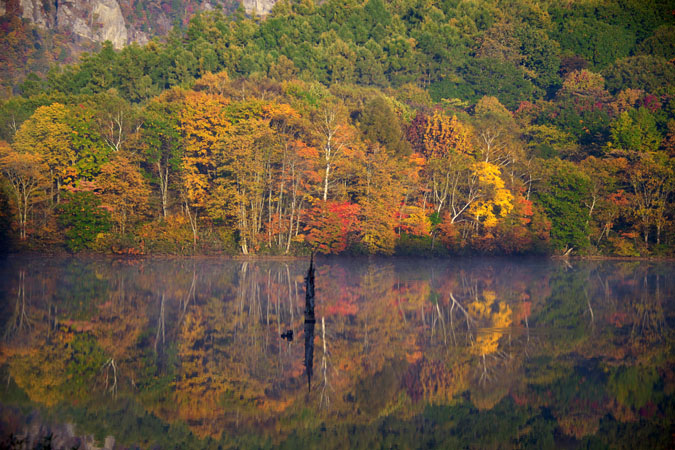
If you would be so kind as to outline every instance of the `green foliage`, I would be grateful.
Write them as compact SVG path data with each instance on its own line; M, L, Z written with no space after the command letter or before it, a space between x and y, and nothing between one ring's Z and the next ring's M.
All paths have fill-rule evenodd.
M656 127L656 122L654 117L644 106L638 109L634 109L621 113L611 126L611 144L613 147L625 150L639 152L651 152L655 151L659 148L662 138Z
M99 234L104 233L110 230L111 226L110 216L107 210L101 208L101 200L92 192L81 191L77 192L69 193L64 197L64 202L57 207L57 214L59 225L65 229L65 234L67 238L66 244L70 250L74 252L90 247L94 242Z
M637 53L659 57L669 60L675 57L675 26L671 25L663 25L655 30L653 35L640 43L637 48Z
M523 63L524 67L533 72L532 82L540 89L552 95L561 83L559 73L561 60L560 55L561 52L560 45L557 41L550 39L544 30L523 26L518 29L517 34L521 44L520 50L524 58Z
M661 57L649 55L638 55L618 60L604 71L607 82L607 87L610 92L617 92L622 89L630 88L635 89L640 89L650 93L659 94L665 92L668 86L675 84L675 68L671 62Z
M559 29L552 35L560 43L561 49L565 52L569 52L583 57L590 62L597 68L603 68L618 59L628 56L636 41L634 34L624 28L595 19L583 18L571 18L561 15Z
M657 389L657 384L660 378L655 368L650 366L638 366L619 367L611 372L608 384L608 388L614 395L619 403L634 410L638 410L650 401L659 401L654 391Z
M526 78L525 73L521 68L508 61L503 61L493 58L478 58L469 63L458 72L460 78L453 80L446 80L436 83L430 90L433 99L438 101L442 98L462 98L474 102L484 96L496 96L502 104L511 110L515 110L521 101L532 100L540 94L530 80Z
M82 107L79 107L72 110L68 118L68 123L72 130L72 135L71 146L74 151L76 160L75 167L80 178L85 180L92 181L100 172L101 166L107 162L112 152L110 148L105 142L98 129L93 111ZM111 109L114 105L105 105Z
M94 378L98 376L103 365L106 362L106 358L95 337L87 333L77 333L69 344L69 349L72 355L68 361L66 368L66 375L76 387L75 389L89 389L93 384Z
M536 194L538 200L543 207L546 214L552 223L551 234L551 242L557 250L566 251L572 248L578 252L583 252L590 244L588 236L588 212L584 205L589 194L590 179L571 163L552 158L545 168L547 177L546 182Z
M446 249L440 242L435 245L433 238L429 236L420 236L402 233L397 240L395 250L395 254L401 256L434 256L443 255L446 253Z
M593 154L600 153L603 147L609 139L610 116L607 110L590 99L565 99L556 104L548 104L536 121L538 125L549 127L553 125L560 131L551 133L545 131L544 140L549 140L548 144L561 152L560 157L567 157L572 156L580 150L584 150L588 153ZM574 137L578 146L573 142L569 140L569 134Z
M551 293L546 299L542 309L533 320L534 325L547 329L554 330L559 334L556 339L557 346L550 349L552 355L559 355L576 350L584 340L590 337L587 325L592 320L588 316L587 295L586 291L587 287L578 273L566 272L561 269L550 280ZM558 378L561 374L561 368L554 367L550 375ZM562 381L557 383L567 383L573 386L573 382ZM543 380L547 386L550 380Z
M410 153L410 146L405 138L400 121L388 100L382 97L376 97L369 101L365 106L361 114L359 125L365 137L374 143L379 143L395 155L402 156Z

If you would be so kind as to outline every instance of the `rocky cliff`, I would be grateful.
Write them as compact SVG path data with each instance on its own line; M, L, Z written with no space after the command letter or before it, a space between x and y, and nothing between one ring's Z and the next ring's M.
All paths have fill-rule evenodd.
M0 72L0 99L22 92L20 86L31 72L41 78L55 65L75 63L82 52L96 52L101 43L108 40L118 49L134 42L142 45L156 37L162 38L168 34L175 24L185 27L197 12L217 9L226 15L233 13L239 6L241 1L249 13L261 16L268 14L276 0L4 0L0 0Z
M11 14L16 14L37 26L58 32L70 34L79 38L95 42L102 42L110 40L115 48L120 48L130 42L130 34L119 4L117 0L58 0L54 1L32 0L0 0L0 15Z
M180 2L159 0L142 1L136 0L0 0L0 16L15 14L42 28L93 42L102 42L110 40L115 48L120 48L132 42L145 43L152 37L166 35L175 22L185 24L195 12L220 8L226 13L233 11L239 5L239 0L189 0ZM249 14L264 15L269 13L276 0L243 0L244 7Z
M98 42L110 40L115 48L120 48L128 43L128 34L126 24L117 0L94 0L89 2L77 0L55 2L57 6L56 23L57 27L68 30L79 36ZM22 0L22 2L33 2L36 0Z
M267 15L271 10L277 0L243 0L243 4L248 14Z
M114 48L120 48L129 42L129 33L119 3L115 0L59 0L52 2L47 2L40 0L18 0L18 13L24 18L36 25L56 31L70 33L77 37L96 42L112 41ZM9 4L12 0L6 0L4 4ZM8 11L17 9L4 7Z

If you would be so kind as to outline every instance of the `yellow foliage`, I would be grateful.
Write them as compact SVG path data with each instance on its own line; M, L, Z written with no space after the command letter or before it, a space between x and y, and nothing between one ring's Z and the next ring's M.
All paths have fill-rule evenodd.
M429 402L433 404L442 404L447 405L452 403L455 396L468 388L468 365L464 364L457 364L449 368L443 362L437 361L429 361L425 359L421 361L419 377L422 386L424 398Z
M504 217L510 213L513 208L513 202L514 198L510 191L505 188L505 184L501 176L501 171L499 167L494 164L485 161L475 163L473 168L474 174L477 178L485 195L470 207L470 212L474 217L476 221L482 223L484 227L491 228L497 225L499 219Z
M422 236L428 236L431 231L431 222L424 209L416 206L407 206L401 209L401 226L410 234Z
M477 299L468 306L468 310L472 317L486 327L480 331L476 339L476 344L473 348L474 353L480 355L485 355L493 353L497 351L499 339L502 334L502 330L510 326L512 322L512 311L508 304L504 302L497 302L495 291L485 290L483 293L483 301Z
M225 99L219 95L196 92L186 97L183 110L181 114L181 130L185 140L185 151L182 159L183 171L183 183L187 199L193 207L203 207L207 201L211 175L215 173L217 166L213 152L220 147L220 142L225 134L232 128L226 117L225 110L227 103Z
M471 150L469 129L458 120L456 116L450 118L444 114L437 111L428 119L424 137L424 144L425 152L428 157L445 157L449 152L470 153Z
M103 206L110 210L112 218L118 224L120 232L124 233L127 224L131 222L148 207L151 191L138 166L131 155L126 155L120 152L108 162L101 166L101 172L96 181L102 192Z
M73 133L72 128L67 124L68 110L63 104L53 103L52 105L39 107L31 117L23 123L16 134L14 143L17 150L24 153L34 153L42 155L55 177L61 177L66 174L66 170L73 165L76 157L71 144Z

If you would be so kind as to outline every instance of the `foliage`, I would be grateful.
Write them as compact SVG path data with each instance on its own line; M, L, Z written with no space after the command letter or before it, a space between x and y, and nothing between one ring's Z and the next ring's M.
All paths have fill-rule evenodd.
M40 191L47 185L46 169L42 155L29 152L24 153L16 151L5 142L0 141L0 170L8 183L18 215L18 221L21 240L25 240L27 236L27 226L34 206L39 200Z
M327 0L318 4L303 2L278 3L266 18L248 17L243 9L201 11L195 2L121 5L127 23L167 37L118 49L106 42L71 65L63 34L38 29L18 19L13 9L0 20L4 84L18 94L0 102L0 138L35 167L46 165L23 207L10 195L17 219L18 238L31 246L64 244L76 249L85 246L60 233L55 214L66 189L91 189L109 211L114 227L101 240L101 248L133 246L134 250L185 253L184 233L187 225L192 233L192 252L230 252L236 244L242 253L290 254L307 252L312 246L331 253L347 251L389 254L419 246L435 252L437 240L451 251L485 253L565 252L635 254L672 254L674 243L672 169L675 103L669 3L661 0L554 3L517 0L442 3ZM153 18L177 17L182 23L169 32L164 19L152 23ZM336 220L334 205L350 205L353 211ZM7 172L3 177L9 194L15 192ZM433 213L439 223L426 220Z
M109 212L101 207L101 199L92 192L88 191L75 191L65 195L64 200L56 209L57 218L59 225L65 229L66 243L70 251L75 252L79 251L91 246L100 234L109 231L111 227L110 216Z
M548 167L544 167L547 178L545 187L537 193L537 197L551 223L551 242L557 250L567 252L573 249L582 252L589 246L587 213L584 207L589 190L589 184L590 180L571 163L559 160L550 160Z
M358 205L348 203L326 202L319 202L313 209L308 212L307 227L307 240L313 248L322 253L339 253L345 250L350 242L353 238L353 234L358 228L357 215L360 209Z

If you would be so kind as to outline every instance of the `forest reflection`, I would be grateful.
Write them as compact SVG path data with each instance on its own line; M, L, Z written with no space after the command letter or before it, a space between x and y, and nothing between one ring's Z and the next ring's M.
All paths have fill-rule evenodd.
M3 264L0 284L2 332L0 408L3 438L27 436L26 425L16 419L35 409L46 424L75 423L77 435L114 436L121 445L211 445L217 440L236 446L276 445L293 438L308 443L329 428L334 440L322 444L342 448L341 432L354 441L384 444L395 422L396 436L413 447L424 446L421 435L445 442L456 439L486 448L496 441L525 446L555 440L623 439L616 430L649 430L650 447L670 447L675 385L673 348L673 263L615 262L559 262L547 260L435 260L321 259L316 262L316 304L310 319L303 287L309 261L35 258L13 258ZM481 426L481 417L490 422L490 432L479 438L471 427ZM292 329L296 340L280 338Z

